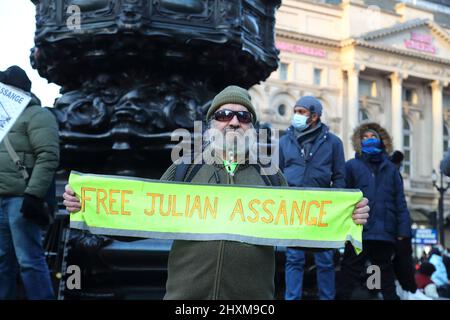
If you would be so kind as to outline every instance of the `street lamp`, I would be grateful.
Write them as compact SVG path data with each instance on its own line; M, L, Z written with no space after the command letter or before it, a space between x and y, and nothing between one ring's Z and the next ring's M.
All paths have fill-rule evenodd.
M439 215L439 238L441 245L445 246L444 225L444 196L445 192L449 189L450 185L450 182L446 176L446 181L447 185L448 186L444 187L444 176L441 170L440 175L440 183L438 186L437 183L438 178L435 170L433 168L432 174L432 178L433 186L436 188L440 195L439 200L439 205L438 209Z

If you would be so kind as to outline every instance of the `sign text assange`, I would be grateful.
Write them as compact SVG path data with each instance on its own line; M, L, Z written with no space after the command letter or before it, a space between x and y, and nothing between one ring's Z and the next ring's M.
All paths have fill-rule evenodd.
M347 240L361 241L361 227L354 224L352 220L352 213L356 204L362 197L361 191L355 190L312 189L266 187L254 186L205 185L168 182L122 177L71 173L69 183L80 199L82 208L78 213L71 215L71 227L90 230L95 233L99 233L158 238L196 240L229 239L257 244L312 246L340 247Z
M281 223L285 225L302 224L310 226L327 227L326 218L326 207L330 208L333 203L332 200L291 201L282 200L277 203L271 199L262 200L255 198L244 204L242 198L238 198L234 201L233 210L227 214L230 220L239 219L243 222L257 223L259 221L268 224L272 223L276 225ZM144 214L150 217L156 214L165 217L177 217L190 218L202 220L207 219L217 219L220 198L216 196L212 198L196 194L189 194L181 198L175 194L165 194L149 192L145 192L146 204L141 212L135 212L134 214ZM82 187L81 194L82 212L86 212L86 202L95 202L95 214L126 215L132 214L128 206L131 197L135 194L133 190L124 190Z

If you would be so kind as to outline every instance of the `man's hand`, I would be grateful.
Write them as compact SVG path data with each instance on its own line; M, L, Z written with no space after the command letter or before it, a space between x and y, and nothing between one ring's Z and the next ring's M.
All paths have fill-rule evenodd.
M65 187L65 192L63 195L64 200L63 203L66 207L66 209L69 213L73 213L78 212L81 208L81 204L78 198L75 197L75 194L68 184Z
M367 198L363 198L356 206L352 216L352 218L355 224L359 225L363 225L367 223L367 219L369 218L369 213L370 209L368 205L368 200Z

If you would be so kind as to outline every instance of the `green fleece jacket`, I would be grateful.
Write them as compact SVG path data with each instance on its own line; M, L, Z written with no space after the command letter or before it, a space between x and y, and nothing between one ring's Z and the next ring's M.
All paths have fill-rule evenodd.
M231 241L190 241L174 240L169 256L168 265L168 276L165 299L206 299L210 300L247 299L269 300L274 298L275 254L274 247L255 245ZM242 164L237 166L234 176L230 176L222 165L208 165L204 164L190 182L194 183L254 185L266 185L258 170L253 166ZM174 181L176 165L172 165L161 178L161 180ZM287 186L284 176L279 170L278 175L282 185ZM185 176L190 175L190 169ZM220 182L215 182L218 176Z
M3 140L0 144L0 196L21 196L26 193L42 198L45 197L59 163L59 145L58 126L55 118L50 111L41 107L38 99L34 96L28 105L19 117L8 134L8 137L12 146L29 172L32 171L28 184L24 181L23 177L14 163L6 149Z

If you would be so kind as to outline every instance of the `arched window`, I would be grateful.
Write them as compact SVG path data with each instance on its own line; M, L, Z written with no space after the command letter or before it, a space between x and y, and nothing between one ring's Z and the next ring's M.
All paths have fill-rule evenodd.
M277 110L279 115L281 116L285 116L286 114L286 105L283 103L278 106L278 110Z
M268 115L271 120L268 122L272 121L289 126L293 112L295 100L289 93L285 92L277 92L269 99L270 111Z
M448 128L444 122L443 131L443 143L444 153L447 152L447 151L449 147L449 142L450 138Z
M411 174L412 152L412 130L409 121L405 118L403 118L403 150L404 154L403 171L405 174L409 175Z

